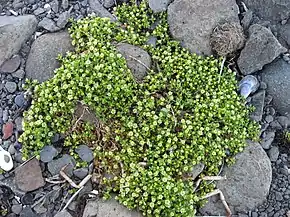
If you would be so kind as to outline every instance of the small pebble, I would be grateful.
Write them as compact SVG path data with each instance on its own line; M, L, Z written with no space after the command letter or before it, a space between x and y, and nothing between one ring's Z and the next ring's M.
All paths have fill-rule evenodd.
M17 55L15 56L10 59L5 61L1 67L0 70L1 71L5 73L12 73L16 71L19 67L21 63L21 59L19 55Z
M11 209L13 213L18 214L16 215L20 214L23 208L22 209L22 205L18 204L19 205L12 205Z
M17 89L17 84L15 82L7 81L5 84L5 86L6 90L10 93L14 93Z

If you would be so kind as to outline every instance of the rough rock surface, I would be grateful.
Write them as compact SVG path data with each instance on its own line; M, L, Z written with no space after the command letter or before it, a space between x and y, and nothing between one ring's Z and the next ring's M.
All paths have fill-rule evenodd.
M35 158L34 158L21 167L17 168L15 171L15 181L19 189L26 192L32 191L44 186L45 182L44 181L39 163L39 161Z
M258 143L250 142L248 147L241 153L236 156L236 162L233 166L228 168L226 167L223 172L223 175L226 175L227 179L217 182L217 188L222 191L232 211L239 212L247 212L255 207L259 205L265 200L267 196L269 191L272 178L272 172L271 163L266 153ZM220 200L214 201L212 197L202 210L201 208L201 213L205 215L226 215L224 207Z
M54 217L72 217L72 216L68 211L64 210L65 211L62 211L56 214Z
M250 114L251 119L257 122L261 121L262 119L264 105L265 97L265 90L261 90L263 91L260 91L254 95L253 96L251 101L251 105L255 107L255 110Z
M235 0L194 0L196 1L188 0L176 0L168 6L168 21L171 33L174 38L180 41L184 47L189 48L191 52L201 54L208 55L212 54L210 43L210 36L214 28L219 24L226 22L239 22L238 13L238 7Z
M267 85L268 86L267 91L269 94L273 96L273 104L277 110L280 114L285 115L290 114L290 65L282 59L280 59L268 65L261 71L261 75L262 79Z
M56 157L58 155L58 151L52 146L46 146L41 150L40 155L40 160L45 163L51 162L55 156Z
M147 69L151 67L151 58L149 54L144 50L136 46L124 43L119 43L117 46L117 50L124 56L127 61L128 68L131 69L133 75L135 79L139 81L143 79L147 74Z
M23 43L27 41L32 35L35 31L37 26L37 20L35 16L31 15L26 15L28 16L20 16L16 17L12 16L2 16L0 20L0 33L1 31L0 38L0 65L2 65L5 60L10 58L12 55L17 53L20 49Z
M86 206L83 215L83 217L90 217L94 216L107 217L142 217L142 215L136 211L131 211L117 202L116 200L112 199L108 201L89 201Z
M80 159L81 159L86 162L91 162L94 158L92 150L87 146L85 145L81 145L76 148L76 153L79 155Z
M12 73L16 71L19 67L21 63L21 59L19 55L16 55L11 58L5 61L1 67L0 71L6 73Z
M262 69L264 65L271 63L271 62L281 54L288 50L282 46L275 37L270 30L263 26L257 24L253 24L249 29L249 33L250 35L248 40L238 59L238 64L239 68L244 75L250 74Z
M281 21L288 18L290 14L290 1L272 0L244 0L243 2L245 3L247 7L253 10L259 17L267 20L276 21Z
M149 7L155 12L159 12L166 11L168 6L170 2L170 0L149 0Z
M71 40L69 34L66 32L60 32L56 33L51 33L43 35L36 39L32 45L27 61L25 70L26 72L27 78L39 80L37 81L42 82L52 77L55 69L59 67L59 63L56 58L60 54L65 55L66 51L71 51L73 48L71 44Z
M117 19L107 10L106 9L106 8L101 4L99 0L88 0L88 2L90 6L90 7L95 14L100 17L107 17L111 19L111 21L115 21Z
M53 175L57 175L63 167L67 165L67 166L65 170L66 174L72 176L72 172L74 167L75 167L75 160L70 156L66 154L60 158L52 161L48 163L48 171Z

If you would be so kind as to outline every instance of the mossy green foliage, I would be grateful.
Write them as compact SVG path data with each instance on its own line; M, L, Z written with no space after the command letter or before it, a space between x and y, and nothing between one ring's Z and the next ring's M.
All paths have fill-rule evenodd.
M137 208L146 216L192 216L202 203L200 199L204 194L212 190L213 186L202 183L198 191L194 191L195 183L190 178L190 172L195 165L202 162L206 167L202 175L216 175L223 161L228 162L234 155L243 150L246 139L253 138L258 134L257 126L248 119L248 110L244 105L244 101L237 93L237 84L234 72L225 67L220 74L221 60L210 57L203 57L192 54L170 38L165 14L153 14L144 2L137 6L133 4L118 7L115 12L121 23L111 23L108 19L93 17L86 18L73 23L70 31L76 51L61 58L62 66L56 70L54 78L35 86L32 106L25 114L24 133L21 137L25 150L25 154L37 153L45 145L49 145L53 134L60 133L67 135L65 145L71 147L72 154L77 144L86 143L94 148L97 170L102 174L110 174L111 179L103 179L101 185L109 192L116 192L118 200L130 209ZM115 45L119 42L127 42L144 48L152 57L154 64L142 83L136 82L126 64L126 60L116 50ZM82 122L77 129L72 130L72 116L78 100L92 108L105 126L101 132L95 127ZM156 47L145 44L150 36L157 37Z

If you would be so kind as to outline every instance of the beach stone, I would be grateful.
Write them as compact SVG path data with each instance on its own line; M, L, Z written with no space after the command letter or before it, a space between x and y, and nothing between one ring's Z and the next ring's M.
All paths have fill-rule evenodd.
M2 16L0 20L0 48L1 46L0 53L0 66L8 59L13 55L19 52L19 51L21 47L32 35L35 31L37 26L37 20L35 16L31 15L27 15L23 16Z
M259 17L263 19L268 20L275 22L280 22L285 19L288 19L290 14L290 2L288 1L274 0L244 0L243 2L245 3L247 7L254 11Z
M40 167L39 162L36 158L34 158L22 166L16 169L15 172L15 181L19 189L25 192L27 192L32 191L44 186L45 184Z
M168 21L170 32L175 39L181 42L181 45L189 49L193 53L208 55L212 54L210 43L210 36L214 28L219 24L227 22L240 22L238 17L239 11L238 7L235 0L217 0L213 1L209 0L176 0L168 6Z
M128 67L131 71L134 77L137 81L141 81L147 74L147 69L150 68L152 63L150 55L144 50L140 47L125 43L120 43L115 47L117 47L117 51L123 55L127 62ZM144 64L140 64L141 61Z
M265 68L260 72L263 83L264 81L267 85L267 93L273 96L273 104L275 108L281 115L288 116L290 113L290 64L289 64L282 59L279 59L264 67Z
M266 153L258 143L250 142L249 140L249 146L241 153L236 156L236 163L230 167L225 167L222 175L228 178L217 182L217 188L223 192L226 200L234 214L238 212L245 213L263 203L266 199L270 188L272 177L272 170L271 163ZM226 215L225 209L221 201L216 197L211 197L206 205L200 210L203 215Z
M11 58L5 61L1 67L0 71L6 73L12 73L16 71L19 67L21 63L21 59L19 55L16 55Z
M112 199L111 200L105 201L100 200L88 201L85 208L83 215L83 217L91 217L95 216L106 217L142 217L142 215L138 212L134 210L130 210L117 202L116 200Z
M73 51L73 46L72 46L70 37L68 32L59 32L55 33L51 33L45 34L36 39L32 45L26 64L26 68L25 69L26 73L26 77L30 79L37 79L40 83L53 77L53 73L55 69L59 67L60 65L57 59L56 59L59 54L64 55L69 51Z
M249 29L249 37L243 50L242 50L237 62L240 70L242 74L246 75L251 74L262 69L265 65L271 63L275 59L281 54L287 51L287 49L283 47L269 29L263 26L257 24L253 24Z
M74 158L66 154L59 158L52 161L47 164L48 171L53 175L55 175L59 174L59 173L64 166L68 165L65 170L64 170L67 175L72 176L73 172L73 170L76 164Z

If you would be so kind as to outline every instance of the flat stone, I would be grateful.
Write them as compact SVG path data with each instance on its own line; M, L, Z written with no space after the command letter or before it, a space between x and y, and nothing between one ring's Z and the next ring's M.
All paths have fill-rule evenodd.
M275 37L269 29L263 26L257 24L253 24L249 29L249 38L243 50L242 50L237 62L240 70L242 74L246 75L251 74L257 71L262 69L264 65L271 63L275 59L281 54L288 50L282 46Z
M94 156L92 151L88 146L84 145L79 145L81 146L77 147L76 152L83 161L90 162L94 159Z
M14 155L16 152L16 148L15 150L14 144L11 144L8 149L8 152L12 155Z
M16 118L14 122L16 126L16 130L19 132L22 132L23 130L23 118L19 116L19 117Z
M167 10L169 3L170 5L171 0L149 0L149 6L154 12L159 13L157 12L162 12Z
M55 22L52 20L46 17L45 17L38 23L38 27L44 28L45 29L49 31L50 32L55 32L59 30L60 28L56 26Z
M247 7L251 9L261 18L272 21L280 22L285 19L289 19L288 18L290 14L290 2L288 1L274 0L244 0L243 2L245 3Z
M60 28L64 28L68 22L70 16L70 12L68 11L64 11L66 12L61 13L58 19L57 20L57 26Z
M118 203L116 200L112 199L111 200L105 201L100 200L90 201L87 203L82 217L90 217L94 216L107 217L142 217L142 215L138 212L134 210L132 211Z
M35 158L34 158L21 167L17 168L15 171L15 181L19 189L25 192L33 191L45 185L44 178L43 180L41 169L39 163L39 161Z
M269 157L271 161L272 162L276 162L278 160L279 154L279 148L275 146L273 146L268 152Z
M15 204L17 205L13 205L11 208L12 212L18 215L19 214L20 214L23 208L21 204Z
M0 53L0 67L4 62L4 61L8 59L13 55L19 52L19 51L21 47L32 35L35 31L37 26L37 20L35 16L31 15L26 15L24 16L16 16L18 17L10 16L2 16L0 20L0 48L1 46Z
M25 69L26 73L26 77L30 79L37 79L40 83L53 77L53 71L60 66L60 65L56 58L60 54L65 55L69 51L73 50L71 43L70 35L66 32L59 32L57 33L51 33L45 34L36 39L32 45L26 64L26 68Z
M241 21L242 27L246 30L248 29L251 24L251 23L253 19L253 12L250 10L246 11L243 15L243 19Z
M273 104L275 108L281 115L285 115L290 114L290 64L289 64L282 59L279 59L268 65L260 72L262 79L267 85L268 86L267 90L267 93L273 96Z
M62 0L62 1L61 5L63 9L67 9L69 6L69 1L67 0Z
M21 59L19 55L16 55L11 58L5 61L1 67L0 71L6 73L12 73L16 71L19 67L21 63Z
M64 166L68 165L65 170L64 170L67 175L72 176L73 169L75 166L75 160L70 156L66 154L62 156L62 157L52 161L48 163L47 167L49 172L53 175L57 175Z
M38 215L33 212L31 208L27 206L28 207L26 207L21 211L20 216L21 217L38 217Z
M18 94L14 99L14 103L19 107L22 108L26 107L28 103L26 99L25 98L24 93L22 93Z
M262 120L263 110L264 106L265 94L265 90L263 90L256 93L256 94L252 96L251 105L253 105L255 108L255 110L251 113L250 118L255 121L258 122Z
M288 117L284 116L278 116L277 118L276 116L277 120L281 126L285 129L289 128L287 127L290 126L290 121Z
M102 0L100 1L105 8L110 8L114 6L115 4L115 0Z
M10 93L14 93L17 89L17 84L16 83L11 81L7 81L5 84L5 86L6 90Z
M23 79L25 75L25 71L22 69L17 70L16 72L12 73L12 76L19 79Z
M192 180L194 180L201 174L205 167L205 165L201 163L198 164L193 167L193 169L190 174L192 178Z
M50 4L51 8L53 12L58 13L59 9L59 1L57 0L53 0Z
M119 53L121 53L127 61L128 68L130 69L134 77L137 81L141 81L147 74L147 68L151 68L151 58L149 54L144 50L137 46L132 45L125 43L119 43L116 47ZM138 63L140 62L144 63L142 64Z
M41 150L40 155L40 160L45 163L51 162L55 156L56 157L58 154L57 148L56 150L53 146L52 146L46 146Z
M273 143L275 136L275 132L273 131L265 131L264 135L266 135L262 138L261 142L261 146L265 149L266 149L266 150L270 148L272 143Z
M68 211L64 210L64 211L59 212L53 217L72 217L72 216Z
M216 187L222 191L226 200L234 214L237 212L245 213L263 203L266 199L269 192L270 186L272 179L272 172L271 163L266 153L258 143L249 142L249 146L241 153L236 156L236 163L230 167L225 167L222 175L226 175L227 179L225 180L218 181ZM203 215L226 215L225 209L221 201L218 198L216 201L211 197L206 205L200 210Z
M283 128L277 120L274 120L274 121L270 123L270 127L274 130L282 130Z
M12 136L13 132L13 128L14 126L12 122L7 122L9 123L4 124L2 128L3 138L5 140L6 140Z
M89 0L88 2L92 11L96 14L96 16L102 17L106 17L111 19L111 21L116 21L116 18L99 2L99 0Z
M83 180L88 174L88 168L80 168L73 171L74 176L81 180Z
M176 0L168 6L168 22L171 34L176 40L180 41L183 46L187 48L194 53L206 55L211 55L212 53L210 42L210 36L214 28L219 24L227 22L240 22L238 17L239 11L238 7L235 0L214 0L216 1L208 0Z
M38 204L33 208L36 213L39 214L46 213L47 212L47 208L43 207L45 206L41 204L41 203L39 204Z
M33 12L34 14L35 15L37 16L46 12L44 8L38 8Z

